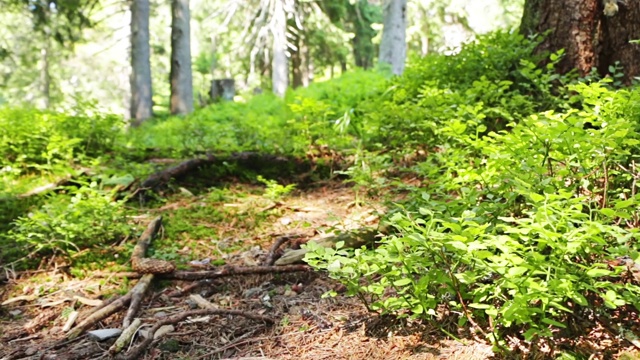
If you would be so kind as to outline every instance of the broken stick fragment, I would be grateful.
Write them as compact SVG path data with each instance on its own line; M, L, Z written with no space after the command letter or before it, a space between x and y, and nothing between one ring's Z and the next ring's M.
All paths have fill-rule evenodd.
M364 245L368 245L373 243L379 233L378 229L366 228L363 227L352 231L349 231L338 234L310 240L310 242L313 242L322 247L334 247L339 242L344 242L344 247L351 248L358 248ZM281 258L275 262L275 266L289 265L302 261L309 250L305 248L286 251Z

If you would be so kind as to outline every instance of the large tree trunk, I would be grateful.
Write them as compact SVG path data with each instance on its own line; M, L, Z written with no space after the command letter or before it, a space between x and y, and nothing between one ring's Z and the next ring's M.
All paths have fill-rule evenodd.
M193 92L190 41L190 17L189 0L172 0L171 55L171 66L170 75L171 89L170 110L172 114L187 114L193 112Z
M284 4L284 0L275 0L275 7L273 17L273 26L272 30L273 34L273 48L272 71L272 84L273 92L278 96L283 97L288 87L288 75L289 71L288 60L286 50L287 50L286 31L287 27L286 14Z
M407 17L406 13L407 7L407 0L386 0L384 11L384 25L382 37L380 45L379 62L391 65L392 74L401 75L404 71L406 55L406 31Z
M149 33L149 25L150 7L149 0L133 0L131 7L131 65L132 69L131 80L131 105L130 110L132 123L135 127L152 116L152 90L150 60Z
M640 3L636 1L625 1L626 5L616 0L526 0L520 31L525 35L538 34L551 30L552 32L536 50L542 52L548 51L553 52L565 48L565 55L559 64L558 72L565 73L576 68L582 76L588 73L595 67L601 75L606 75L610 66L619 61L624 68L625 78L627 82L640 73L640 45L628 43L631 40L640 39Z

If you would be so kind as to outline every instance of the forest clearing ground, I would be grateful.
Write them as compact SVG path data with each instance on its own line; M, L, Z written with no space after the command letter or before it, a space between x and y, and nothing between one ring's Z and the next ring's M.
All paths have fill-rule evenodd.
M341 285L318 273L294 273L290 274L236 276L212 281L210 285L193 290L218 307L254 312L275 318L279 322L270 327L244 318L214 316L181 323L170 333L154 344L144 359L217 359L250 357L278 359L482 359L492 355L491 346L466 339L463 343L445 339L439 330L409 321L377 316L368 312L360 301L340 294L334 298L322 298L328 290L341 290ZM355 206L353 189L338 184L297 192L276 201L266 199L255 186L236 185L223 192L211 191L195 196L184 188L164 205L149 211L152 216L142 215L136 217L143 224L159 213L166 218L164 235L154 243L155 253L173 259L180 267L192 260L209 258L214 262L222 260L228 265L250 266L258 263L278 236L295 234L306 240L318 232L330 232L335 229L346 230L364 226L375 227L384 206L379 202L367 200L367 205ZM80 280L59 269L21 277L1 287L0 302L11 298L20 300L2 307L0 336L10 340L0 343L0 359L88 359L102 357L109 346L83 337L60 348L51 347L63 337L64 314L72 304L86 313L92 306L81 305L72 297L95 298L104 294L121 292L128 282L106 271L88 272L85 279ZM162 281L146 296L141 319L160 319L190 308L188 296L168 297L168 293L185 284ZM105 328L120 327L123 314L119 313L100 323ZM223 217L206 221L212 206L225 213ZM176 252L171 257L166 246ZM185 227L186 220L192 227Z

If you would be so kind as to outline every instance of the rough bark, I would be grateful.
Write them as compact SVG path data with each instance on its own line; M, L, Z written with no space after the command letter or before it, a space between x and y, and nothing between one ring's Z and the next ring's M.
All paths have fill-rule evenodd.
M171 53L171 66L170 75L171 89L170 110L172 114L178 114L183 115L193 112L193 92L190 41L190 17L189 0L172 0L172 4Z
M640 39L640 4L636 1L617 2L618 11L605 15L605 4L613 1L591 0L526 0L520 31L523 35L550 33L538 47L537 52L554 52L564 48L565 55L558 65L558 71L563 74L575 68L581 75L587 74L595 67L600 75L606 75L610 66L619 61L624 68L626 82L628 82L640 73L640 45L628 43L631 40Z
M401 75L404 71L406 55L406 48L407 0L389 0L385 3L384 14L384 26L380 45L379 62L391 65L392 74Z
M136 126L152 116L152 88L150 58L149 33L149 27L150 5L149 0L133 0L131 7L131 65L132 69L131 80L131 102L130 113L133 125Z
M297 88L303 85L303 66L302 37L299 30L293 34L293 39L294 47L291 51L291 68L292 88Z
M272 29L273 37L272 81L272 85L273 91L277 96L284 97L288 86L288 66L286 32L286 28L287 24L286 19L286 14L284 4L284 0L276 0L273 18L273 25Z

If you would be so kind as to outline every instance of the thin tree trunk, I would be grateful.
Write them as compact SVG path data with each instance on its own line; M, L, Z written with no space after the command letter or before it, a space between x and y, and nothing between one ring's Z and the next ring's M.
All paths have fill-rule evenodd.
M190 17L189 0L172 0L171 55L171 68L170 72L171 86L170 110L172 114L178 114L183 115L193 112L193 92L190 41Z
M44 46L41 52L41 72L42 98L42 107L45 109L49 109L51 104L50 87L51 89L50 63L49 59L50 55L50 40L46 37Z
M302 87L308 87L310 83L312 76L311 72L313 71L311 62L310 55L309 47L302 41L300 52L302 59L301 73L302 81Z
M407 0L387 0L384 10L384 26L380 47L379 62L384 63L391 64L391 69L393 74L398 75L402 74L404 70L406 57L406 26L407 22L406 18L407 4Z
M303 64L302 41L299 29L295 34L293 39L295 48L291 50L291 70L292 86L294 89L299 87L303 85Z
M283 0L276 0L275 3L273 27L272 29L273 35L273 49L272 72L272 85L273 91L277 96L284 97L288 86L288 61L286 51L287 42L286 41L286 15Z
M131 64L132 70L131 79L131 105L130 109L132 125L137 126L152 116L152 92L151 69L150 65L149 28L150 5L148 0L133 0L131 8Z

